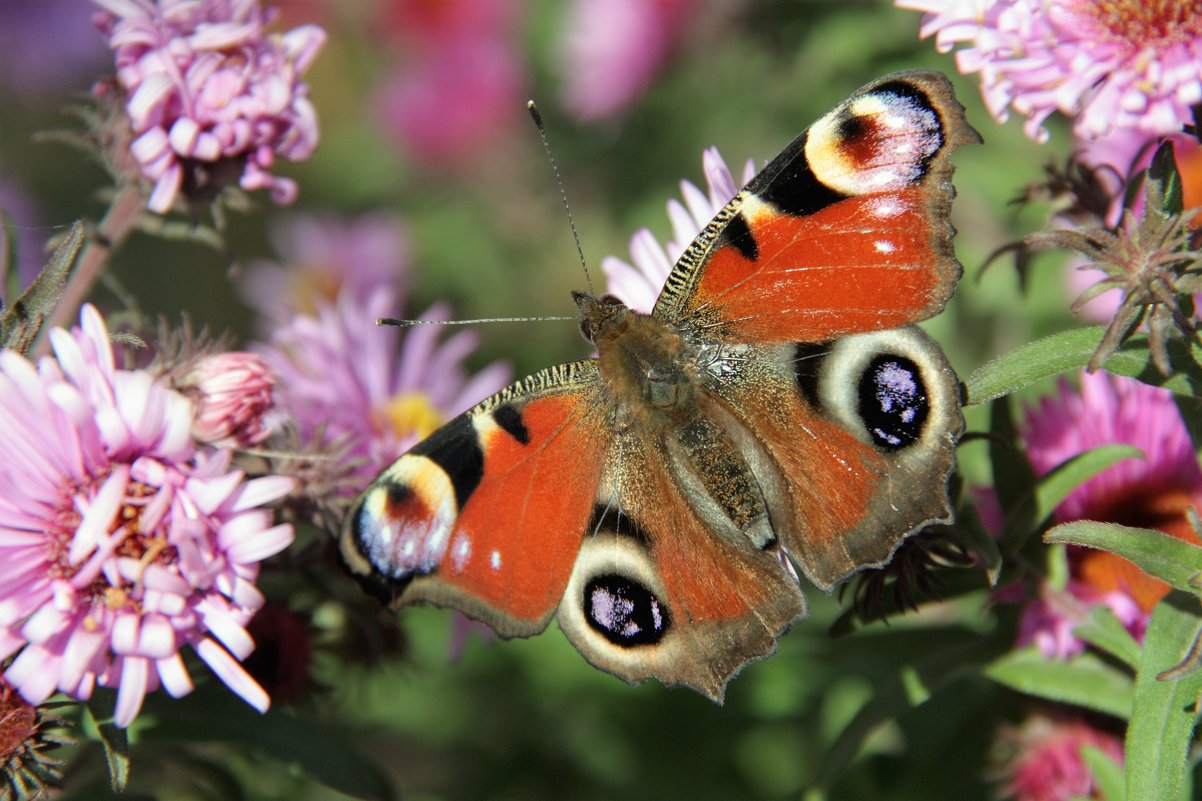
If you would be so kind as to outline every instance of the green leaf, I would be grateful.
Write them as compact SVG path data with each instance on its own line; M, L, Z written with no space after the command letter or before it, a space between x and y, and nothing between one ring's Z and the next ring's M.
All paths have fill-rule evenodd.
M1040 520L1046 517L1078 486L1116 464L1127 459L1144 459L1145 455L1139 448L1125 444L1108 444L1084 452L1064 462L1042 477L1034 490Z
M1029 344L995 358L972 373L965 381L967 399L966 406L984 403L1020 390L1038 381L1067 371L1080 369L1088 363L1105 335L1105 327L1096 326L1061 332ZM1170 340L1167 347L1173 372L1165 376L1155 365L1147 337L1135 336L1125 342L1103 366L1108 372L1134 378L1181 395L1202 396L1202 349L1177 339Z
M111 788L116 792L122 792L128 785L130 774L130 746L127 731L113 722L116 704L117 691L106 688L96 688L86 705L89 715L94 723L104 748Z
M1097 789L1105 801L1125 801L1126 795L1123 765L1114 759L1108 754L1095 746L1083 745L1080 751L1081 756L1093 777Z
M1036 482L1036 476L1025 454L1017 445L1018 435L1014 419L1013 402L1007 398L992 404L989 409L990 418L989 437L989 457L993 483L999 506L1010 516L1009 511L1015 508L1025 493L1029 493ZM1034 526L1037 521L1031 520L1029 525Z
M1191 443L1195 451L1202 450L1202 399L1178 394L1173 396L1178 411L1190 437Z
M1072 704L1121 718L1127 718L1131 713L1133 697L1133 685L1131 676L1088 652L1067 660L1046 659L1033 645L1007 654L987 666L984 672L986 676L1002 684L1025 694L1058 702Z
M1165 140L1158 148L1151 161L1145 183L1145 215L1155 213L1158 218L1163 220L1175 215L1181 214L1184 208L1182 183L1174 154L1174 145L1172 140Z
M1129 458L1143 458L1143 452L1133 446L1122 444L1109 444L1087 451L1062 463L1040 479L1038 483L1019 500L1010 513L999 539L1007 547L1010 554L1015 553L1027 539L1027 535L1048 519L1057 506L1078 486L1117 463Z
M1025 345L1015 350L997 357L976 370L966 380L967 406L984 403L1015 392L1045 378L1083 367L1095 351L1105 331L1101 325L1061 332Z
M1197 706L1202 687L1202 672L1196 672L1178 680L1162 681L1157 675L1181 662L1185 642L1189 643L1202 621L1197 597L1175 591L1159 603L1153 612L1145 638L1143 657L1135 684L1135 704L1127 731L1125 758L1126 762L1127 798L1154 801L1178 801L1183 798L1189 752L1197 715Z
M1056 526L1045 534L1044 541L1051 543L1063 543L1110 551L1133 562L1145 572L1182 591L1196 592L1192 579L1202 572L1202 547L1174 538L1155 530L1128 527L1117 524L1088 521L1077 521Z
M990 587L996 587L1003 564L1003 560L997 539L987 530L976 507L966 503L957 514L957 522L952 534L962 546L977 558L979 567L985 570Z
M1091 610L1086 620L1076 626L1073 631L1074 635L1121 660L1134 670L1138 668L1141 656L1141 649L1139 644L1132 636L1110 608L1104 604L1097 604Z
M1163 373L1155 362L1153 353L1147 336L1135 336L1123 344L1115 356L1103 365L1108 372L1134 378L1150 385L1162 387L1178 395L1202 397L1202 350L1196 342L1186 342L1179 338L1172 338L1165 343L1171 369L1169 373Z
M84 240L84 227L78 220L72 226L66 238L56 249L47 265L21 297L11 303L0 318L0 347L13 349L26 354L60 300L77 254Z

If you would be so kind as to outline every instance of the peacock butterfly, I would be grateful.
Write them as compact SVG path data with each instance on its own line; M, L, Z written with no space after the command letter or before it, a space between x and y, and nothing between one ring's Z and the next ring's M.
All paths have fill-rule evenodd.
M650 315L635 312L613 298L574 293L582 332L596 347L596 357L545 369L517 382L444 425L382 472L354 503L343 526L339 551L352 572L387 586L397 607L422 601L458 609L508 637L536 635L556 616L567 637L592 664L634 684L653 676L666 684L684 684L720 702L727 682L747 663L772 653L778 636L807 610L792 564L825 592L857 570L886 563L903 539L926 524L950 519L947 484L963 423L956 376L938 345L913 324L941 311L962 273L952 249L950 153L961 143L979 141L944 75L916 70L887 76L859 89L795 139L716 215L677 261Z

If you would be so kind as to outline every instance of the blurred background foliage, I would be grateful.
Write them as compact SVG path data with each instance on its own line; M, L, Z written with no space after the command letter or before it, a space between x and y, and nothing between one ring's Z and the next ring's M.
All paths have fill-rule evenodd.
M374 796L387 783L408 799L764 799L793 798L984 799L996 796L995 770L1007 751L1006 728L1031 710L1030 702L983 678L977 668L1013 644L1014 614L989 604L984 572L969 570L961 581L975 588L952 601L838 635L831 628L849 602L809 589L812 614L782 638L777 655L746 668L729 686L724 707L654 682L633 688L588 666L555 629L527 641L493 642L474 634L453 650L451 612L423 608L404 611L394 647L363 646L360 661L316 653L307 690L262 719L219 687L201 703L153 697L132 729L134 772L128 798L339 799L338 786ZM551 0L526 0L513 33L527 70L527 94L540 102L594 283L604 254L627 255L629 235L647 225L662 242L671 233L663 206L683 178L702 185L700 151L715 144L732 167L751 157L760 165L827 109L868 80L893 70L923 67L948 71L986 144L957 152L955 221L965 277L946 311L927 325L963 375L999 353L1071 324L1058 256L1042 256L1023 288L1006 259L984 269L989 253L1040 224L1046 209L1021 210L1011 202L1070 141L1060 128L1045 147L1023 138L1018 121L1000 127L983 111L976 84L916 36L920 17L879 0L779 0L690 3L670 52L645 94L608 119L579 122L562 109L555 55L566 6ZM585 284L551 169L521 104L464 155L439 162L408 155L375 121L372 88L399 45L375 28L381 1L296 0L282 5L285 26L315 19L331 36L308 76L322 128L322 144L310 162L279 167L302 185L297 207L281 210L256 197L254 212L230 217L229 259L204 245L134 236L113 262L114 275L146 311L251 336L252 317L231 286L239 264L272 257L268 226L301 210L345 215L386 210L404 223L411 241L409 312L446 298L458 317L571 314L569 292ZM74 125L66 109L108 65L99 35L70 45L96 51L91 66L33 95L0 83L0 179L20 184L37 205L37 227L20 232L35 243L103 210L94 188L106 184L102 170L57 142L33 143L36 132ZM518 375L588 353L571 321L483 326L472 366L508 359ZM100 798L104 782L101 751L90 745L67 777L69 798ZM959 452L966 484L988 479L985 447L970 439ZM219 716L210 740L181 757L171 737L195 736L204 714ZM288 603L334 630L320 598L295 596ZM988 421L969 409L969 431L983 431ZM92 10L80 0L66 4L85 16ZM306 763L302 741L318 752Z

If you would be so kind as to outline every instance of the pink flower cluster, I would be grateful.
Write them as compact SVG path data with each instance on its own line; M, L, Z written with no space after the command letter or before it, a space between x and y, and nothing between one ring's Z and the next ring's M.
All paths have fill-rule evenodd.
M958 68L963 74L980 73L984 100L995 118L1004 122L1011 107L1028 118L1025 129L1029 137L1043 142L1048 137L1042 123L1056 110L1075 119L1074 132L1084 140L1100 139L1122 129L1136 129L1149 136L1177 132L1192 119L1192 107L1202 101L1202 9L1193 0L1117 0L1111 3L1094 0L896 0L897 6L925 12L920 35L934 35L941 53L963 45L956 55Z
M191 162L208 165L229 161L241 164L240 185L247 190L269 188L276 203L290 203L298 193L295 181L270 174L277 155L296 161L307 159L318 143L317 118L302 77L324 42L324 30L307 24L281 35L264 31L271 16L260 8L258 0L92 0L103 9L96 21L114 51L118 82L127 95L126 109L136 137L131 147L144 175L155 183L147 207L160 214L170 210L187 178Z
M0 351L0 659L12 659L3 676L35 705L58 691L84 700L96 686L117 687L115 721L124 727L134 719L147 693L161 687L177 698L193 688L180 651L189 645L220 679L257 709L267 709L269 697L239 664L255 647L245 627L265 600L255 585L260 561L288 547L294 537L291 525L274 525L267 504L289 493L294 481L281 477L247 478L231 465L231 451L198 444L189 433L195 418L190 400L147 371L117 369L106 325L90 305L82 310L82 328L50 332L55 354L35 366L15 351Z

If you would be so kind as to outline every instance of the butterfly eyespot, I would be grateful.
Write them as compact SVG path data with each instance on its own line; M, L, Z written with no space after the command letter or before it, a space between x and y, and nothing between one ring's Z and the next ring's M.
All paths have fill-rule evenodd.
M878 451L901 454L934 447L959 426L959 406L952 371L938 345L916 327L903 328L853 335L828 343L802 343L794 347L793 362L798 389L806 400L839 420Z
M859 381L859 413L875 443L885 449L902 448L919 440L928 415L929 403L921 372L917 364L909 358L897 355L879 355L870 361Z
M591 627L613 644L625 647L656 644L663 638L671 625L667 609L653 593L641 584L627 577L616 574L604 574L592 578L585 584L583 601L585 618Z

